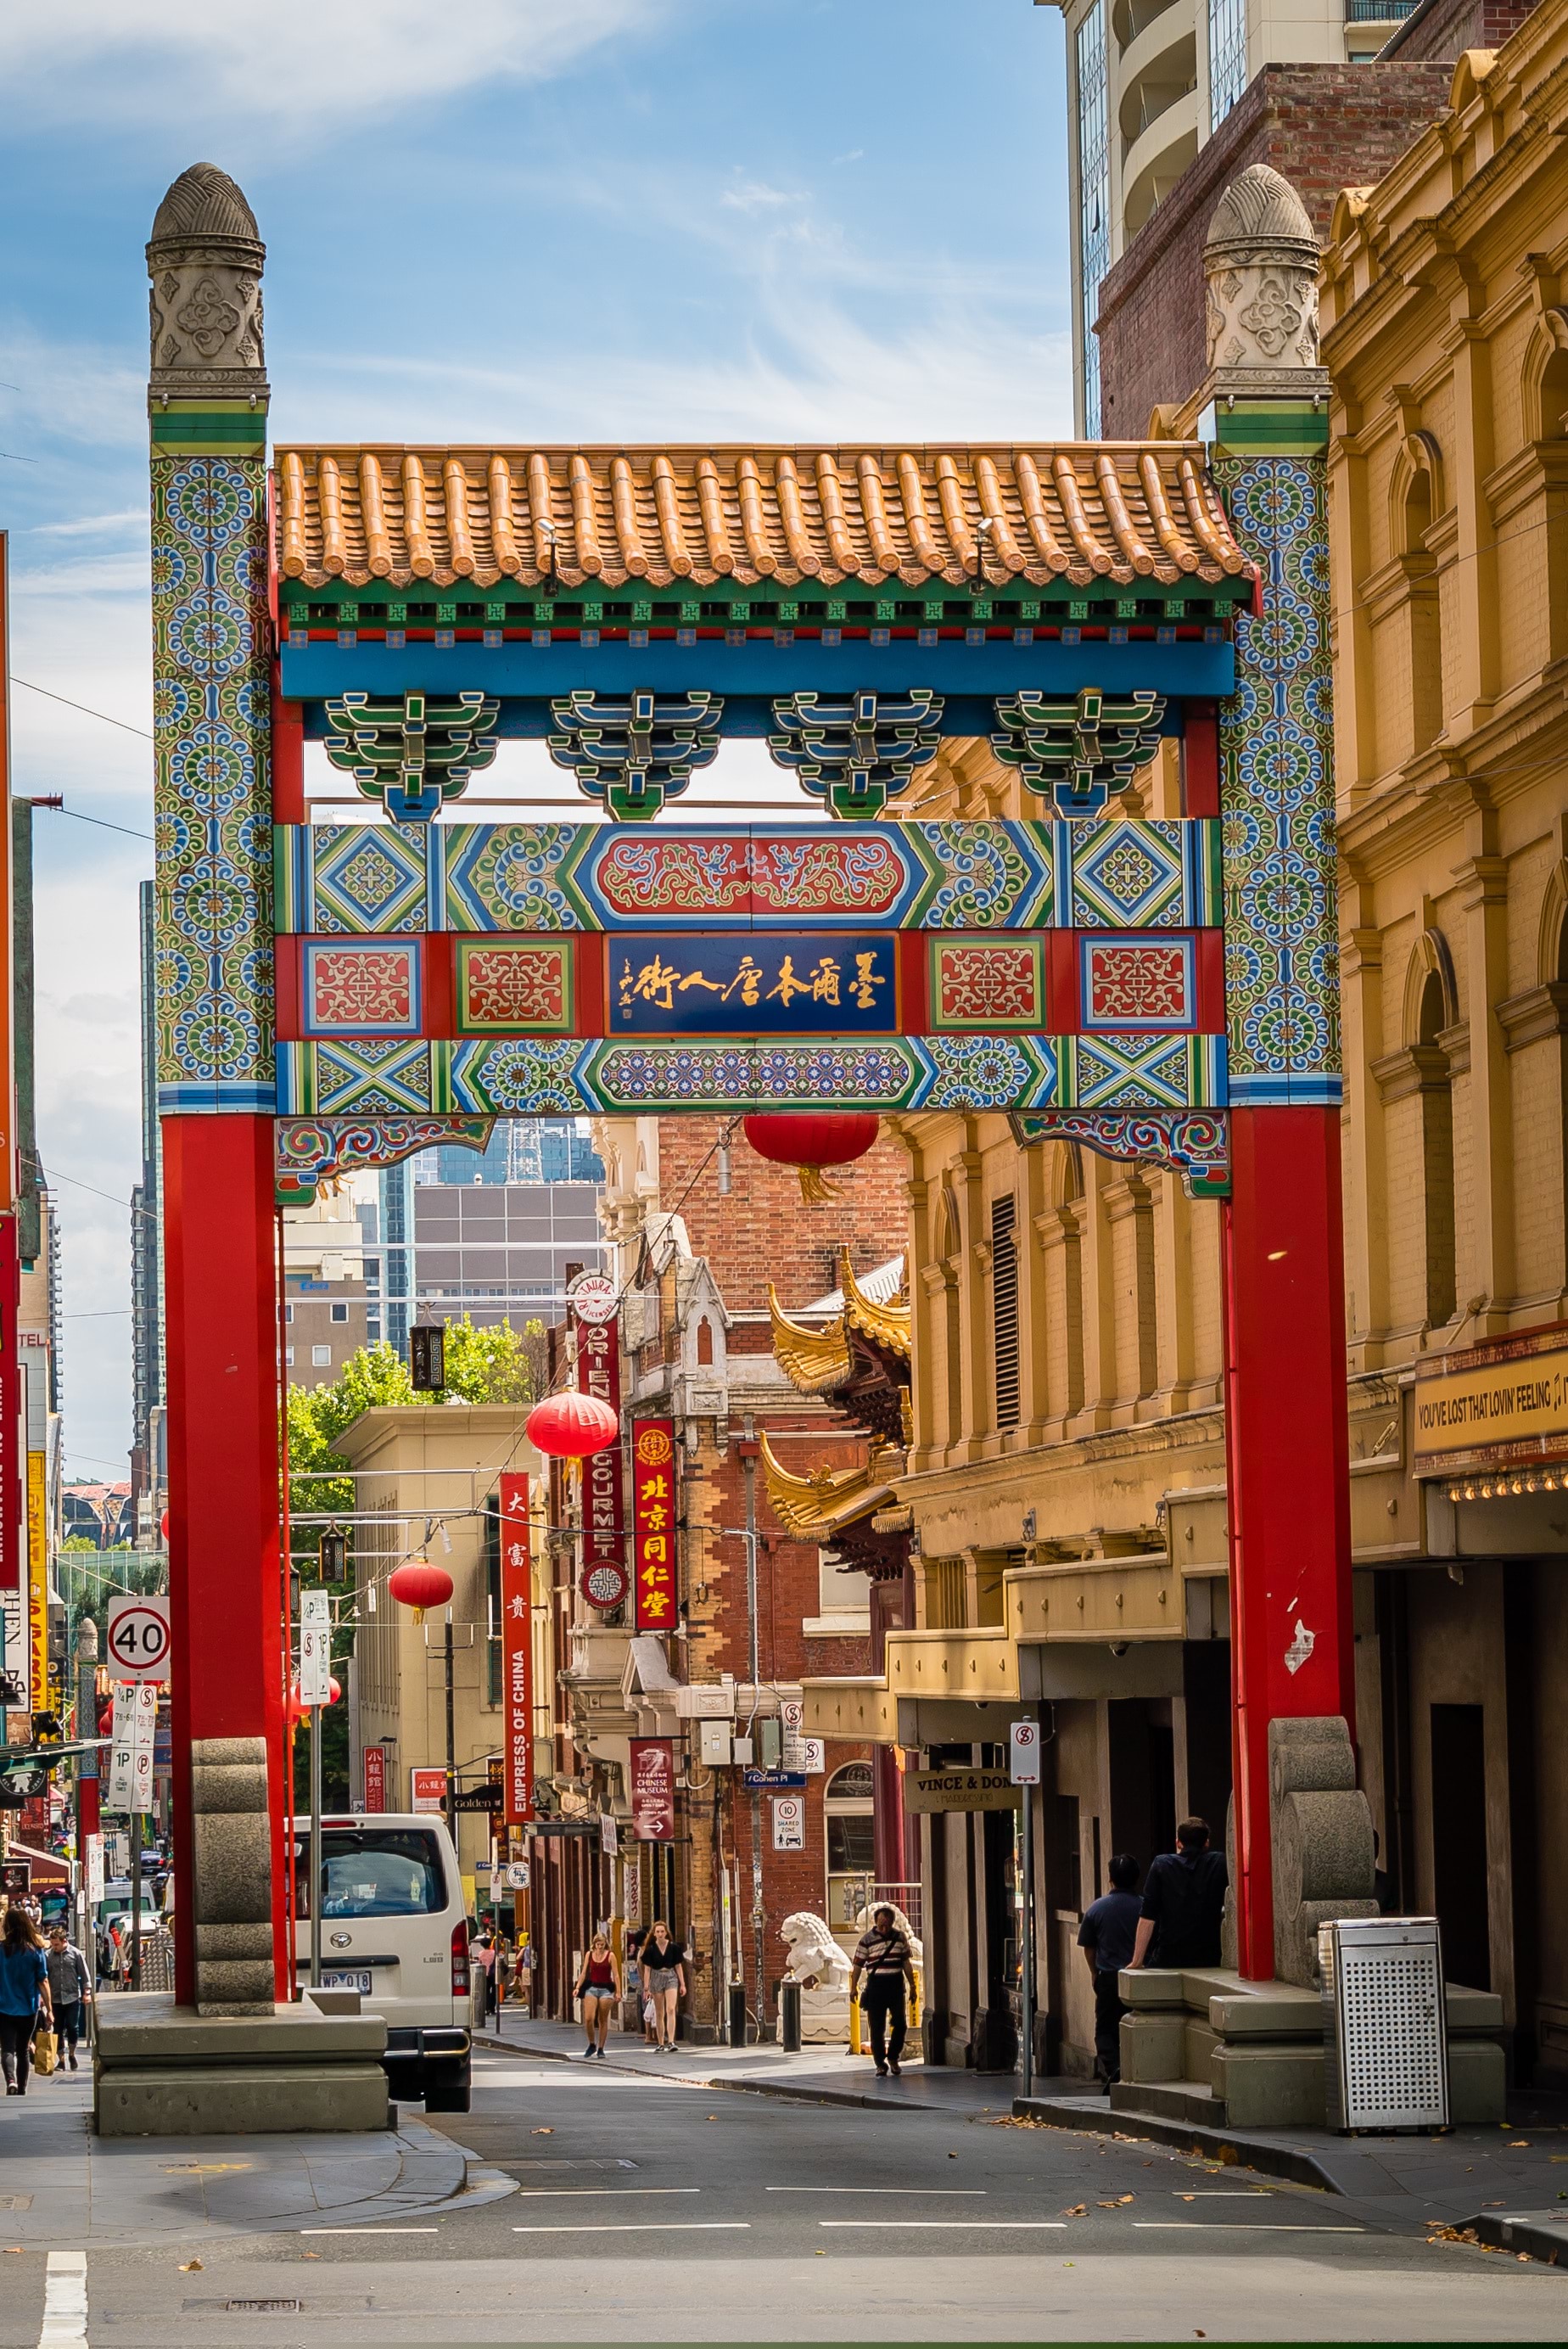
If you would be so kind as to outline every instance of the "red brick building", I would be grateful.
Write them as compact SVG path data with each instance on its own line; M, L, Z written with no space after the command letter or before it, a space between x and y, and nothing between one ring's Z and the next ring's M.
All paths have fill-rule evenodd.
M551 1571L559 1676L554 1769L562 1817L533 1839L539 1999L548 2012L566 2013L575 1954L600 1920L619 1920L627 1943L660 1914L688 1944L694 1963L686 2028L706 2039L723 2030L727 1982L744 1979L750 2012L771 2025L787 1953L779 1929L797 1910L827 1917L846 1932L852 1884L872 1875L869 1748L835 1745L799 1789L748 1788L733 1747L749 1733L757 1764L781 1750L803 1678L868 1671L872 1640L867 1579L783 1522L769 1501L769 1469L820 1485L867 1465L871 1443L824 1399L793 1387L774 1357L770 1287L791 1310L831 1301L845 1249L855 1274L897 1287L906 1227L905 1157L891 1137L832 1178L838 1197L808 1206L796 1174L758 1158L727 1120L689 1118L603 1121L594 1136L607 1172L602 1216L623 1299L620 1319L623 1431L646 1417L674 1422L676 1465L676 1627L667 1635L634 1631L628 1608L599 1614L581 1594L580 1483L558 1473ZM670 1737L676 1763L676 1838L664 1846L633 1838L627 1775L632 1738ZM595 1820L606 1811L617 1819L619 1854L608 1858ZM747 1554L755 1532L755 1609Z

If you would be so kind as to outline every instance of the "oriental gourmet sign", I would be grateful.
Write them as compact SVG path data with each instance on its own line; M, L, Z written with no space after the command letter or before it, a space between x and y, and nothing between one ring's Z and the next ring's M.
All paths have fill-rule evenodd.
M636 1626L640 1630L670 1630L676 1622L675 1524L676 1516L674 1423L670 1420L650 1419L633 1423L634 1541Z
M591 1605L603 1611L619 1606L625 1596L628 1578L624 1554L624 1475L620 1436L584 1461L583 1470L583 1549L581 1590ZM575 1284L570 1301L576 1337L576 1380L579 1390L607 1404L619 1420L621 1409L621 1370L618 1321L613 1311L608 1318L592 1318L579 1309ZM582 1283L602 1281L604 1276L584 1273ZM592 1290L586 1300L592 1309L599 1300Z
M1422 1361L1417 1364L1414 1395L1414 1464L1418 1475L1439 1476L1466 1469L1568 1459L1568 1330L1559 1326Z
M499 1479L501 1636L505 1753L504 1781L504 1816L509 1825L527 1824L533 1816L531 1723L531 1568L528 1476L510 1472Z

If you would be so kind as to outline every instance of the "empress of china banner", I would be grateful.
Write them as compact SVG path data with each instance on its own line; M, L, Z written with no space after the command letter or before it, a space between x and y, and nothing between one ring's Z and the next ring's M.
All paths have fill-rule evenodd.
M509 1472L500 1477L500 1604L505 1733L505 1819L509 1825L523 1825L533 1818L531 1731L531 1570L528 1476Z

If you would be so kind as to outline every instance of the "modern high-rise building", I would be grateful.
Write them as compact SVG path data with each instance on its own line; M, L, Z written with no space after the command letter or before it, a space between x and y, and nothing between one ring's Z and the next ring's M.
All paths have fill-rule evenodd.
M1076 431L1095 438L1102 430L1099 353L1094 329L1102 282L1132 238L1146 224L1266 64L1354 65L1372 60L1417 0L1035 0L1061 8L1066 22Z
M567 1117L500 1121L484 1152L443 1144L378 1175L377 1198L357 1206L363 1234L367 1337L386 1339L403 1354L412 1324L470 1319L480 1326L508 1321L520 1330L532 1319L548 1324L563 1318L565 1284L571 1270L603 1261L597 1207L603 1173L584 1124Z

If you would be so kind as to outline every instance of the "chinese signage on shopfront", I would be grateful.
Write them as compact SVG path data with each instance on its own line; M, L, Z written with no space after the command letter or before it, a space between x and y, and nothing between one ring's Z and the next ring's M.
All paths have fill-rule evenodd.
M675 1518L675 1428L671 1420L646 1419L633 1423L634 1540L636 1625L639 1630L670 1630L676 1623Z

